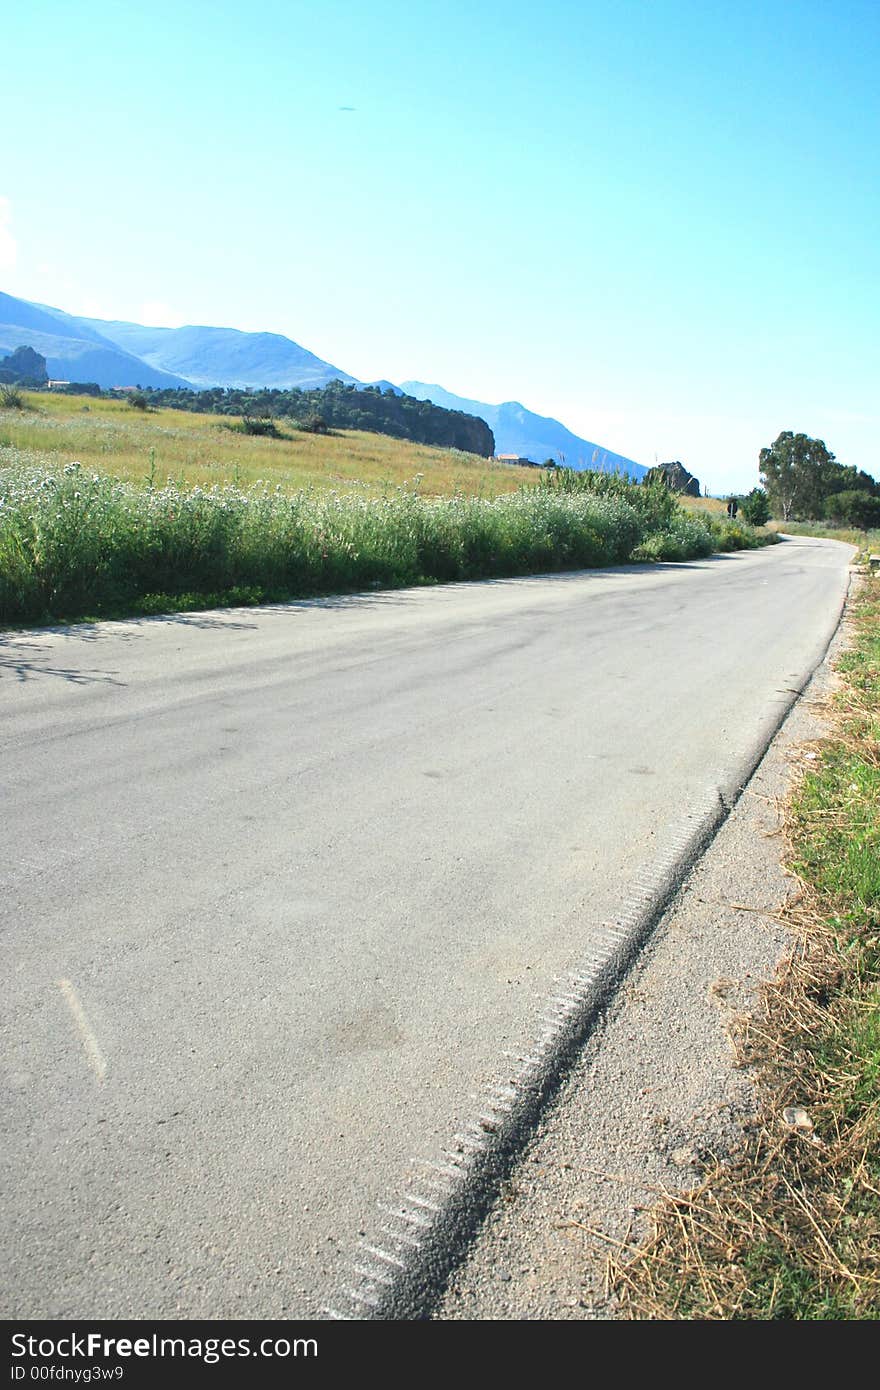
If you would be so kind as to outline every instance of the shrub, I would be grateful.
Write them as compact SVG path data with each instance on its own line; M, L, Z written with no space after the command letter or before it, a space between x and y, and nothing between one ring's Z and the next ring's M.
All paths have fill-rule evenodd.
M674 504L676 514L664 521L659 529L648 528L648 533L634 552L633 558L639 560L662 561L681 561L710 555L717 547L712 526L706 519L686 513ZM657 486L652 484L649 491L655 491Z
M0 407L8 409L16 409L21 410L25 408L25 399L20 389L15 384L0 384Z
M634 559L659 562L680 562L688 558L684 545L681 539L669 533L660 532L649 536L639 545L634 554Z
M268 416L257 417L246 415L242 418L240 425L233 427L248 435L275 438L281 438L282 436L274 420Z
M325 418L319 414L311 413L299 422L299 428L304 431L315 434L326 435L330 433L329 426Z

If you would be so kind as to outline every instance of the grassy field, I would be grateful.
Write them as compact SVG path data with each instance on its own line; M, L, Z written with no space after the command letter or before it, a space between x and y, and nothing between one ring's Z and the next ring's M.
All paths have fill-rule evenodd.
M747 1022L741 1042L742 1059L760 1067L761 1105L754 1124L735 1162L715 1165L697 1190L666 1202L656 1214L654 1236L635 1258L617 1266L614 1277L624 1316L641 1319L851 1320L880 1319L880 581L868 575L852 609L853 645L837 664L841 683L833 705L831 734L810 750L788 812L789 866L801 878L802 894L787 914L798 939L789 962L766 992L764 1015Z
M709 497L694 498L683 494L679 500L686 509L699 513L703 512L718 519L726 516L727 501L719 498Z
M533 470L497 464L474 455L411 443L378 434L347 431L329 436L308 434L283 421L278 425L285 437L279 440L245 435L231 430L222 417L172 410L138 411L122 400L25 392L26 410L0 410L0 447L23 453L49 468L62 468L75 459L86 468L137 484L152 476L159 485L171 479L179 485L208 487L229 482L245 487L263 480L292 492L301 488L366 489L377 494L420 477L422 493L448 497L457 492L492 497L511 492L537 477Z

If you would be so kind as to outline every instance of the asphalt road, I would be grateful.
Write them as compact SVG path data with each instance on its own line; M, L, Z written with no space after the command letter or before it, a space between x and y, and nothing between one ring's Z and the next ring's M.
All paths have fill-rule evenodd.
M613 916L664 833L747 759L822 653L840 615L850 548L801 538L763 552L692 563L403 591L278 607L0 635L0 738L4 843L0 905L4 966L3 1314L8 1317L271 1317L320 1315L341 1278L349 1250L413 1157L443 1143L506 1047L515 1046L559 975L583 956L596 925Z

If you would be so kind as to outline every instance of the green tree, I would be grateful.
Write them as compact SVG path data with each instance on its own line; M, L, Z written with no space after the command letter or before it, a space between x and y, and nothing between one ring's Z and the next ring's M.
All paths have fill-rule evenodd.
M766 491L762 488L756 487L746 496L741 499L741 509L746 521L753 526L764 526L770 518L770 506Z
M830 495L824 502L824 515L833 522L856 527L864 530L880 526L880 497L861 489L844 491Z
M816 518L822 516L824 499L838 484L840 466L823 441L784 430L771 446L760 451L759 457L761 480L766 490L773 514L785 521L796 518Z

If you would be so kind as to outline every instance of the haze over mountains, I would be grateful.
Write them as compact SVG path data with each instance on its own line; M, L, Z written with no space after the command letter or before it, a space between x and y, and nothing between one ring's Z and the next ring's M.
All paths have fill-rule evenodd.
M0 353L10 353L20 345L31 346L45 357L51 379L96 383L105 388L139 385L155 387L315 388L334 380L391 387L390 382L364 383L283 335L204 326L156 328L125 322L76 317L53 307L35 304L0 292ZM580 438L555 419L535 414L516 401L493 405L452 394L440 386L411 381L401 383L404 393L484 419L494 431L497 453L517 455L539 463L551 459L577 469L594 468L642 477L647 469L602 446Z

